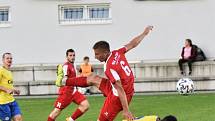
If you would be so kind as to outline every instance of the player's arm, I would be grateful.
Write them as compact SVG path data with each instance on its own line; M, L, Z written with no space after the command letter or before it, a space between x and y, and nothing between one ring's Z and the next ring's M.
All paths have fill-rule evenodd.
M126 49L126 53L127 52L132 49L139 45L139 44L145 37L146 36L147 36L149 32L153 29L153 26L147 26L144 31L145 32L143 32L139 35L132 39L129 43L125 45Z
M118 93L119 99L120 99L123 110L123 114L125 118L129 120L129 121L134 119L134 118L130 111L129 112L129 108L127 98L124 90L122 86L121 81L118 80L114 85L114 86L116 89Z
M0 90L4 91L6 93L11 94L15 94L19 95L20 94L20 90L14 89L9 89L2 86L0 86Z

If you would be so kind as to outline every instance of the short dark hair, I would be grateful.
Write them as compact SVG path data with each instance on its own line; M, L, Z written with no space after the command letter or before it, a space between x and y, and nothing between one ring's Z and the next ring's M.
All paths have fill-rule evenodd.
M93 47L93 49L102 49L110 51L110 47L108 42L104 41L99 41L95 43Z
M66 56L68 56L68 53L71 52L76 52L72 49L68 49L66 52Z
M176 117L172 115L170 115L165 117L160 121L177 121Z
M90 57L86 56L82 59L85 60L89 60L89 58Z
M191 47L192 45L192 40L190 39L186 39L186 40L190 45Z
M2 59L5 58L6 55L11 55L11 53L7 52L2 55Z

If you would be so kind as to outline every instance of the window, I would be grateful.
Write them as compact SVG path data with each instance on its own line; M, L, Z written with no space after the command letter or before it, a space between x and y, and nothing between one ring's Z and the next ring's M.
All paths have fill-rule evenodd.
M89 18L93 19L102 18L108 18L109 14L109 8L89 8Z
M0 27L6 27L10 26L10 14L9 7L0 7Z
M83 8L65 8L64 11L64 19L66 20L70 20L83 19Z
M75 5L59 5L59 23L64 25L64 24L68 25L66 24L105 24L110 23L112 22L111 15L111 10L109 2L104 4L93 4Z

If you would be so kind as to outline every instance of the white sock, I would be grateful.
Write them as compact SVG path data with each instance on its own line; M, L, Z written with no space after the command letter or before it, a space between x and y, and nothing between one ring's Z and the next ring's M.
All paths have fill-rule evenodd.
M70 116L69 121L76 121L74 120L73 120Z

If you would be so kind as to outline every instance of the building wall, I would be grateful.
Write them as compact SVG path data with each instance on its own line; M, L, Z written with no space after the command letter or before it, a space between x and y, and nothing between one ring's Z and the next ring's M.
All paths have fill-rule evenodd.
M58 20L58 5L63 4L97 3L101 3L100 0L19 0L19 2L12 0L0 0L0 6L10 6L12 15L12 27L0 28L0 53L8 51L14 53L14 60L16 64L25 63L56 63L64 61L65 50L69 48L75 48L77 55L77 61L80 62L83 56L88 55L94 60L92 48L93 44L98 40L106 40L110 42L112 49L117 48L125 44L135 36L144 30L144 27L148 25L154 25L155 27L152 33L133 51L127 54L129 60L140 60L163 59L175 59L179 58L180 52L186 38L190 38L203 49L208 57L215 57L215 52L213 49L213 41L215 29L215 16L213 12L215 9L215 1L211 0L164 1L146 1L124 0L103 0L101 1L106 3L111 2L112 14L113 21L111 24L95 25L59 25Z

